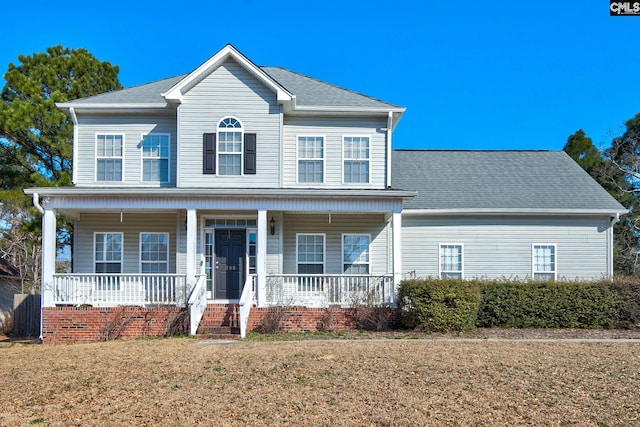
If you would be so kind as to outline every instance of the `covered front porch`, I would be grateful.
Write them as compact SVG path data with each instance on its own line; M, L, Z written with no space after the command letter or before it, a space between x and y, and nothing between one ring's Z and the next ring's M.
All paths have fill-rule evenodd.
M402 197L395 193L390 197L373 197L353 200L326 196L319 199L257 198L250 200L184 197L167 190L173 198L140 198L109 194L90 201L67 189L75 197L49 195L45 203L34 194L34 202L43 209L43 307L82 306L104 307L127 306L180 306L189 308L192 334L196 332L202 314L209 304L238 304L241 323L245 324L251 307L289 306L314 307L349 307L366 301L394 306L396 287L401 277L400 238ZM54 273L56 221L58 213L75 218L72 273Z

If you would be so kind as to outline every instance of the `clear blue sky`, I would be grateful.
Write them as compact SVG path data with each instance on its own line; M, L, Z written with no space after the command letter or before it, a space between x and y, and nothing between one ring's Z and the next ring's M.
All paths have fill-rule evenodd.
M582 127L600 149L609 143L611 134L619 134L625 121L640 111L640 56L637 51L640 38L640 17L610 17L607 0L559 1L376 1L261 1L257 0L219 1L134 1L82 2L73 0L60 3L37 1L5 1L0 63L3 74L9 62L17 62L17 54L31 54L56 44L89 50L96 58L120 65L120 81L127 87L191 71L229 42L259 65L280 66L408 108L395 133L394 148L457 149L562 149L569 134Z

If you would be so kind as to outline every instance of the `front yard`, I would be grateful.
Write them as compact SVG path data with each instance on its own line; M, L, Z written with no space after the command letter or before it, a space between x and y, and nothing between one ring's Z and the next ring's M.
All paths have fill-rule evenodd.
M207 345L187 337L70 345L29 345L0 343L0 425L334 425L638 425L640 421L640 342L541 342L421 339L341 340L294 342L247 342Z

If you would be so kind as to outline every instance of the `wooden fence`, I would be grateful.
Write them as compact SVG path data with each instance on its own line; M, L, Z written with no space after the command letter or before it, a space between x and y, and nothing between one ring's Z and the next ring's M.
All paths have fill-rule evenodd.
M41 318L40 314L41 308L41 295L18 294L14 294L14 334L18 336L40 336L40 322Z

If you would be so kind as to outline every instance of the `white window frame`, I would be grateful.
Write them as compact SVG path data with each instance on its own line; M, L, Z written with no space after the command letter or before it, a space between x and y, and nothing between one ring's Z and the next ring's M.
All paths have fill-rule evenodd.
M95 160L94 177L94 181L98 183L110 183L125 182L125 142L126 138L125 133L103 132L96 132L94 139L94 156ZM121 160L122 176L120 181L115 180L113 181L102 180L98 180L98 161L102 159L103 160ZM98 156L98 136L120 136L122 139L122 152L121 156Z
M316 273L319 274L325 274L326 270L326 233L296 233L296 274L308 274L306 273L299 273L299 263L300 265L299 258L299 236L322 236L323 244L323 256L322 269L322 273ZM321 264L319 263L311 263L307 262L302 264Z
M166 264L166 274L170 273L170 234L167 232L139 232L139 273L143 274L142 264ZM158 261L142 260L142 246L143 242L142 235L162 235L166 236L167 242L166 261ZM146 274L154 274L152 273L143 273ZM163 274L162 272L158 274Z
M313 135L301 134L296 136L296 183L299 184L309 185L320 184L324 184L326 180L326 152L327 140L324 135ZM300 161L322 161L322 181L318 182L302 182L299 180L300 176ZM300 138L322 138L322 157L319 158L315 157L300 157Z
M353 184L355 185L370 184L371 180L371 141L372 139L370 135L343 135L342 140L342 184ZM345 155L345 140L348 138L368 138L368 156L366 159L352 158L347 158ZM352 181L348 182L344 179L346 178L345 171L346 169L345 164L347 161L358 162L366 162L368 165L368 172L367 181L360 182L358 181L354 182Z
M216 129L216 175L221 176L244 176L244 125L239 119L233 116L226 116L219 120ZM221 133L240 133L240 152L222 152L220 149L221 138L220 137ZM240 155L240 174L220 174L221 166L221 156L230 155L237 155ZM233 119L241 126L238 128L224 128L220 127L222 122L229 119Z
M444 242L439 244L438 257L438 272L439 270L438 278L449 278L449 276L443 277L443 274L460 274L460 279L464 279L464 243ZM460 266L460 270L443 270L442 260L443 252L443 247L447 246L453 246L460 247L460 253L461 259Z
M124 258L124 233L122 232L100 231L102 232L93 232L93 245L92 249L93 255L93 274L123 274ZM97 240L97 235L109 235L107 234L120 235L120 262L112 261L108 261L104 260L100 261L97 260L96 246ZM120 273L96 273L96 266L97 262L103 263L118 264L120 265ZM104 246L106 243L106 238L103 242ZM105 249L103 246L103 250Z
M372 275L371 268L371 234L363 233L342 233L341 238L341 243L342 249L341 248L342 274L353 274L351 273L346 273L345 266L350 265L367 265L368 275ZM366 262L357 261L352 263L347 263L344 258L345 254L345 236L366 236L368 240L367 251L368 261Z
M246 228L246 267L247 275L257 275L257 245L258 247L257 241L258 235L257 228ZM250 254L250 250L251 246L255 246L255 255L253 256L255 259L255 272L251 274L251 265L250 260L252 257ZM250 234L255 234L256 241L253 245L250 240Z
M534 281L540 279L536 279L536 274L543 274L547 275L549 274L553 274L553 281L557 280L558 259L557 248L557 243L533 243L531 246L531 260L532 278ZM553 271L546 271L536 270L536 262L535 257L537 247L553 247Z
M140 155L141 158L140 163L140 181L144 183L167 183L171 181L171 133L162 133L150 132L141 134L141 138ZM145 157L144 150L144 141L147 136L160 136L167 137L167 157ZM167 181L147 180L144 179L144 160L167 160Z

